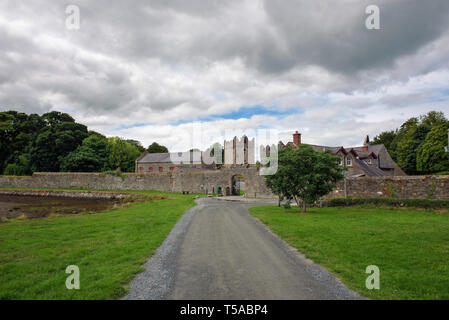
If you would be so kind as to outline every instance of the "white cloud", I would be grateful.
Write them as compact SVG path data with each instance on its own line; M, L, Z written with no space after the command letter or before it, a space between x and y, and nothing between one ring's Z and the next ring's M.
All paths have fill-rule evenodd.
M327 144L359 144L365 134L373 135L400 125L403 120L436 109L448 113L449 53L449 5L446 0L432 0L425 4L417 0L378 1L381 11L382 31L367 31L364 26L365 8L369 1L351 0L332 2L326 0L262 1L134 1L130 3L114 1L77 1L81 11L81 28L78 32L65 29L65 4L55 1L6 1L0 3L0 103L2 108L41 113L51 110L65 111L94 130L110 135L118 135L140 140L146 144L157 140L173 149L190 149L194 144L185 141L177 133L189 126L185 122L237 112L243 106L262 106L273 111L272 116L260 115L238 120L212 120L203 124L213 141L215 130L273 127L284 132L283 140L290 139L290 130L302 130L305 142ZM288 116L280 116L278 111L298 110ZM149 124L129 129L122 129L136 124Z

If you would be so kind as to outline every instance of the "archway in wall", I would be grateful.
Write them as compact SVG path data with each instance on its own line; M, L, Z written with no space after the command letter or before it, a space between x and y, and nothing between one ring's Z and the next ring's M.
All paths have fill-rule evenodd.
M245 179L243 175L239 174L232 176L231 181L232 191L232 195L244 195L245 189Z

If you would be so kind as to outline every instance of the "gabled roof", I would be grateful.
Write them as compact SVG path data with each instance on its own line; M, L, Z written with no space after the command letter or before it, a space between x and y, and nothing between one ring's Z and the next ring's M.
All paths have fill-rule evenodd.
M376 166L371 166L366 164L363 160L359 159L355 158L357 159L354 159L354 164L359 168L368 176L385 176L388 174Z

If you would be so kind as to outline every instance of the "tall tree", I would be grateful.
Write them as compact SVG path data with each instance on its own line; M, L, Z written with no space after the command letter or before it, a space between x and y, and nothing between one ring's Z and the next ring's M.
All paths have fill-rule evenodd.
M443 147L448 146L448 136L449 122L445 123L436 125L432 129L427 135L424 142L419 146L417 153L417 169L422 173L436 173L444 171L449 171L449 162L448 155Z
M108 145L106 150L107 154L107 165L108 169L113 170L119 168L125 172L133 172L135 168L135 162L136 158L140 155L140 152L136 146L129 143L124 140L117 137L108 139Z
M137 147L140 152L142 153L146 151L146 149L142 146L141 142L136 140L130 139L129 139L125 141Z
M342 171L337 162L338 158L332 155L328 152L320 152L314 151L312 147L305 145L301 145L297 148L290 148L281 149L278 154L278 171L273 175L265 176L267 187L281 198L294 199L298 206L302 203L303 212L306 212L306 204L315 202L321 197L331 192L335 187L337 182L343 178Z
M42 116L45 120L47 125L39 134L34 142L30 152L30 160L33 171L54 172L58 172L63 158L76 149L88 135L87 127L81 124L74 122L73 118L68 115L57 112L51 112Z
M61 170L68 172L100 172L104 170L106 165L108 142L106 138L96 134L91 134L88 138L84 139L82 145L67 155L63 160L61 164Z
M389 150L391 149L391 145L393 141L397 135L397 131L391 130L393 131L386 131L381 133L374 138L372 142L373 145L382 144Z
M153 142L147 149L148 152L151 153L168 153L168 149L164 146L160 145L156 142Z

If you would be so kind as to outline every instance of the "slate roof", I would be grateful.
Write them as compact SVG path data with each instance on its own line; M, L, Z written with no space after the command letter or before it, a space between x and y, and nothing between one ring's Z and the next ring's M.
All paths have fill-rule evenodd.
M385 176L386 174L385 172L376 166L371 166L366 164L363 160L359 159L355 158L357 159L354 159L354 164L358 167L368 176Z
M148 153L144 154L141 158L137 160L137 163L173 163L172 159L179 159L182 157L183 160L194 162L201 162L201 152L190 152L182 153L184 152L180 152L178 153Z

